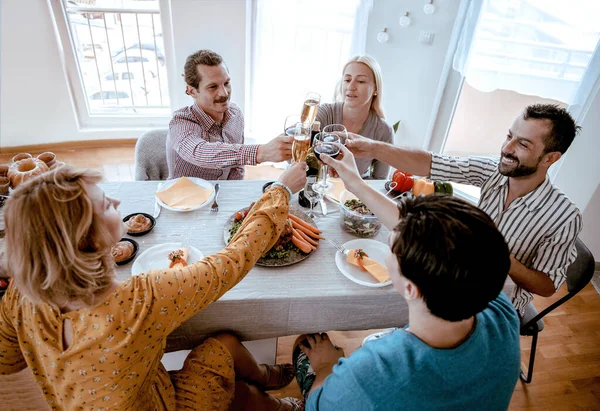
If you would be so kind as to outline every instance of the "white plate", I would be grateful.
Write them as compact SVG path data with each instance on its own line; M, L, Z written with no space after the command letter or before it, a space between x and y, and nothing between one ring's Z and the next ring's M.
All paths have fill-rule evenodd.
M134 275L140 274L157 269L168 269L170 264L168 256L172 251L182 248L181 243L169 243L167 244L161 244L150 248L137 257L132 266L131 273ZM204 258L204 256L200 250L192 246L188 246L189 252L188 264L191 264Z
M167 205L157 196L156 197L157 202L164 208L168 210L179 212L185 212L197 210L206 206L211 203L214 198L215 193L214 190L214 186L209 182L203 179L195 177L186 177L192 182L197 185L204 188L212 190L211 196L205 202L198 206L187 209L171 207ZM157 191L163 191L167 189L176 183L180 179L176 179L172 180L169 180L160 185Z
M367 272L347 262L345 257L341 252L337 252L335 256L335 261L338 268L346 278L358 284L369 287L384 287L393 284L391 280L381 283ZM349 250L361 248L367 253L370 258L378 262L387 268L385 261L385 257L389 252L389 246L376 240L366 239L356 239L343 244L344 248Z

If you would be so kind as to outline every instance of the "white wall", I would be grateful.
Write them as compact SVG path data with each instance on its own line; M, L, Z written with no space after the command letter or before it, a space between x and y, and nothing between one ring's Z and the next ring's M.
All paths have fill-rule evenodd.
M69 95L59 56L48 7L41 1L34 7L25 7L24 2L17 0L5 0L1 2L0 17L0 50L1 54L0 81L0 147L79 139Z
M230 72L232 88L232 99L244 112L246 95L245 90L246 62L246 42L251 40L247 35L246 14L248 5L246 0L171 0L171 9L174 44L177 83L181 91L177 92L171 108L176 109L191 104L191 98L185 94L185 82L181 76L187 56L200 49L210 49L220 54L223 58Z
M567 152L561 165L554 182L582 211L584 227L581 235L582 239L594 254L596 261L600 261L600 163L599 159L600 151L600 141L598 137L600 130L600 90L597 91L590 106L580 123L582 129Z
M404 146L421 147L432 113L434 101L455 20L461 0L435 1L437 11L431 15L424 14L423 5L427 3L422 0L374 0L373 9L369 18L366 51L377 59L382 69L385 87L384 103L388 123L393 124L398 120L402 120L396 143ZM422 30L435 32L434 42L431 46L419 43L419 35ZM398 19L408 11L413 23L404 29L398 23ZM390 35L388 43L381 44L377 42L376 35L385 28Z

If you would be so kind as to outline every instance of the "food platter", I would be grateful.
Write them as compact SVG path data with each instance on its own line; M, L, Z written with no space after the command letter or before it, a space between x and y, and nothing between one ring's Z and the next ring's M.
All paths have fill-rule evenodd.
M308 254L303 253L295 247L291 247L289 250L289 254L287 257L279 258L260 258L256 263L257 266L270 267L279 267L292 265L302 261L309 257L314 251ZM243 211L248 211L248 208L244 208L233 214L229 217L224 226L223 235L224 243L227 244L231 235L230 231L236 221L236 214ZM301 210L290 206L289 213L312 225L312 226L316 227L315 222L305 213Z

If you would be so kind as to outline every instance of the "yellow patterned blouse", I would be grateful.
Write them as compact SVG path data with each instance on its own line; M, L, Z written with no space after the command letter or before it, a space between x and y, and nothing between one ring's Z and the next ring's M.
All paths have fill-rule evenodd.
M0 374L12 374L29 366L51 408L68 410L91 409L98 410L177 409L179 401L173 382L161 363L167 336L183 322L218 299L244 277L263 253L274 245L284 227L288 212L288 195L285 189L274 187L261 197L230 244L220 252L184 268L150 272L130 279L122 284L98 306L73 311L63 314L47 305L36 305L25 299L12 285L0 303ZM63 322L66 318L71 320L73 331L73 342L68 349L63 349ZM206 387L200 380L195 386Z

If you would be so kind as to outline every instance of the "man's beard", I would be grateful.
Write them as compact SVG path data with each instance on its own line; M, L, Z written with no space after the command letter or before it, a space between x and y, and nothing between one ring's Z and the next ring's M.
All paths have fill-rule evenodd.
M500 160L498 164L498 169L501 174L508 177L523 177L528 176L534 174L538 170L539 160L537 162L534 166L527 166L520 164L520 161L515 157L508 155L502 154ZM511 159L516 161L516 167L509 169L501 162L503 158Z

